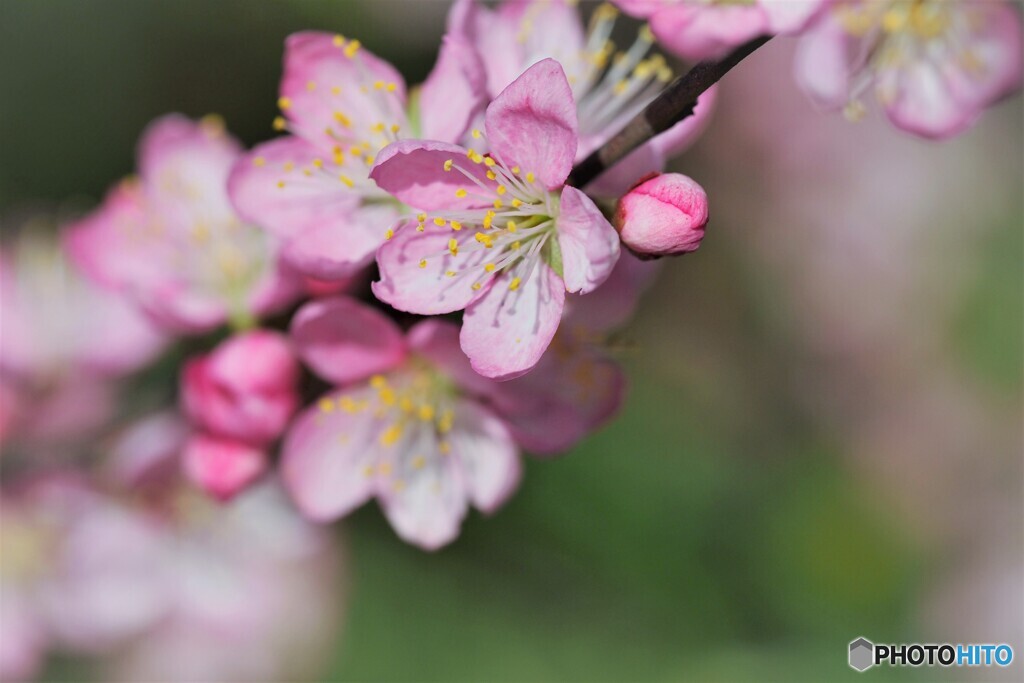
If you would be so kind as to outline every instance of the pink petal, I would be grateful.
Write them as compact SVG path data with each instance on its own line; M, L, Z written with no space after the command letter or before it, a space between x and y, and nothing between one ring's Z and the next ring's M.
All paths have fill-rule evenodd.
M619 236L591 199L578 189L566 185L562 191L559 215L556 223L561 250L565 288L571 292L589 293L607 279L619 257Z
M201 214L204 222L217 223L234 220L234 212L225 190L225 183L232 167L242 151L238 142L224 132L222 126L209 122L196 122L175 113L156 120L147 127L140 140L138 166L147 196L163 223L178 229L190 229Z
M710 5L686 2L669 6L653 15L650 21L651 29L660 43L677 55L687 59L697 60L719 58L735 47L759 35L770 32L767 17L762 7L756 4L744 5L720 4Z
M330 220L308 228L288 242L282 254L283 259L302 275L323 280L342 280L353 276L370 264L377 249L385 241L387 231L395 223L397 211L395 206L388 204L369 204L346 213L344 218L337 214Z
M798 84L819 106L830 109L838 109L846 104L850 96L850 83L852 76L853 45L851 36L832 13L828 13L798 41L794 61L795 78Z
M509 427L516 441L524 448L535 454L556 454L566 451L591 432L605 423L620 409L625 392L626 378L620 366L573 335L559 333L548 352L534 371L524 376L501 384L501 392L495 397L495 408Z
M468 509L467 494L458 463L452 454L444 455L440 454L433 430L420 429L405 449L429 459L427 465L418 469L412 464L413 457L400 458L394 464L394 478L382 485L379 497L381 506L390 524L402 539L425 550L433 551L453 541L458 535L462 521Z
M571 170L578 146L578 126L575 102L563 69L556 61L548 58L534 64L499 94L487 109L485 118L487 137L492 151L507 167L518 166L525 172L533 172L541 183L549 189L556 189L562 185Z
M471 229L455 231L428 223L425 232L418 232L412 224L404 225L394 237L378 250L377 261L381 280L372 284L373 292L377 298L400 310L425 315L443 314L463 309L486 291L486 285L494 276L484 271L484 266L491 256L489 251L482 249L471 251L466 249L478 246ZM449 244L453 238L461 249L456 257L450 254ZM481 283L481 288L475 291L472 286L476 282Z
M664 0L613 0L613 4L617 6L621 11L631 16L638 18L645 19L649 17L657 11L665 6Z
M979 117L982 111L973 103L962 103L956 100L938 66L930 62L916 61L900 69L891 72L881 77L878 88L896 94L884 109L893 124L902 129L930 139L943 139L957 134L969 128Z
M521 463L515 443L505 424L484 408L468 400L462 400L455 409L456 422L448 438L451 444L452 454L458 459L467 493L473 505L485 513L492 513L505 503L518 486L521 476Z
M200 488L218 500L225 501L233 497L256 481L267 469L267 456L263 450L238 441L205 435L194 435L186 444L184 452L184 464L185 472L189 479Z
M371 411L349 412L341 409L337 399L344 396L354 401L366 400L372 395L366 388L339 394L329 394L300 414L289 431L282 446L281 471L288 492L303 515L313 520L328 521L344 516L370 499L377 485L372 471L381 454L380 433L382 427Z
M405 346L401 331L387 316L353 299L338 297L309 302L298 310L291 324L290 332L300 358L321 377L335 384L346 384L390 369L401 363L405 357Z
M379 123L407 128L405 113L405 84L400 74L389 64L362 47L348 57L345 49L351 49L351 41L340 40L333 34L311 31L291 34L285 42L284 72L279 95L288 103L283 113L292 124L293 131L327 153L340 142L345 147L365 139L366 132ZM384 87L394 83L393 93Z
M762 8L767 19L769 31L776 34L792 34L797 33L807 26L810 21L824 8L830 4L831 0L759 0L759 4Z
M286 489L302 514L313 520L328 521L344 516L367 501L373 493L376 485L372 472L381 451L378 437L381 427L370 411L350 412L340 408L338 399L343 397L356 402L368 399L371 395L366 388L339 394L330 394L301 413L290 428L282 446L280 468Z
M615 223L623 244L638 254L656 257L691 252L699 248L704 235L709 216L707 194L697 182L685 175L676 173L667 173L654 176L632 189L621 198L616 209Z
M370 176L380 187L411 207L424 211L451 210L478 207L489 204L489 200L473 198L474 183L457 169L444 171L445 161L452 160L478 181L488 186L497 185L486 177L487 168L483 165L472 163L467 157L467 150L460 146L443 142L416 140L401 140L386 147L378 154ZM461 199L455 196L459 188L470 190L469 196Z
M540 264L530 277L523 280L516 292L509 289L510 275L504 274L495 280L490 290L466 309L461 337L461 344L476 371L487 377L500 380L509 379L528 372L537 364L557 330L565 301L565 287L560 277L545 264Z
M312 228L326 226L336 228L338 234L344 234L349 219L361 201L361 196L337 178L318 172L307 178L302 170L314 168L313 160L330 158L311 144L297 137L285 136L257 146L251 152L242 156L234 166L228 181L228 192L240 217L283 238L295 237Z
M567 297L563 325L584 337L588 334L608 332L624 325L633 314L640 296L651 284L660 267L660 261L639 259L627 250L623 250L617 263L611 274L603 284L588 295Z
M475 49L464 39L452 34L444 37L436 65L421 88L419 101L422 138L456 143L460 141L470 125L487 103L486 76Z

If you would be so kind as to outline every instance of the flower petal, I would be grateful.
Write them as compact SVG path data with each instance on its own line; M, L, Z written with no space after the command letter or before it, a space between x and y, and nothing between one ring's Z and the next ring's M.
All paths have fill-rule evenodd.
M619 257L620 248L618 234L589 197L575 187L567 186L562 191L559 215L557 221L558 238L561 249L565 288L571 292L588 293L600 285L611 273Z
M317 148L300 138L285 136L257 146L249 153L241 157L233 168L228 183L228 190L238 214L246 220L262 227L283 238L294 237L313 227L329 225L338 229L338 234L344 234L344 228L361 201L360 194L335 177L318 172L306 177L303 171L315 168L314 161L325 156Z
M383 457L394 455L394 459L383 460L392 468L393 476L381 483L378 497L385 515L396 532L402 539L425 550L435 550L453 541L458 535L462 520L468 509L467 494L460 467L452 454L442 454L433 427L412 429L401 442L390 447L393 451Z
M586 343L586 338L560 332L553 341L552 346L533 372L501 384L501 391L493 398L495 407L510 429L513 436L522 447L536 454L556 454L566 451L589 433L603 424L620 409L625 391L626 379L621 367L594 347Z
M709 4L688 2L669 6L651 16L650 27L659 42L675 54L684 58L695 60L719 58L733 48L763 33L769 32L768 19L763 8L756 4Z
M466 309L460 341L475 370L486 377L502 380L518 376L531 370L539 361L558 328L565 299L565 287L560 277L547 264L540 264L532 274L521 281L517 290L510 290L512 272L504 274L496 279L487 293Z
M822 17L798 42L794 58L794 72L797 83L812 100L823 108L838 109L846 104L850 96L850 83L852 76L853 40L834 14L830 13Z
M373 283L372 288L377 298L400 310L425 315L435 315L461 310L485 292L492 275L487 273L483 267L490 257L490 251L472 248L477 245L473 230L465 229L458 231L438 227L430 223L424 232L418 232L411 223L401 228L395 236L378 250L377 259L381 280ZM450 247L450 240L456 240L459 254L452 256ZM474 290L473 283L480 283L481 287Z
M283 75L280 90L282 109L294 132L327 152L340 143L346 149L352 144L359 144L373 127L382 122L386 129L392 125L406 126L404 80L394 67L358 45L358 41L349 41L330 33L309 31L292 34L286 39ZM370 142L384 143L382 138Z
M486 75L475 50L466 40L454 35L446 35L443 40L437 63L420 90L420 129L422 138L457 143L463 137L471 123L484 108L488 100L486 88Z
M349 383L395 367L405 358L405 346L400 329L387 316L353 299L338 297L313 301L300 308L291 322L290 333L298 355L318 376L335 384Z
M487 410L472 401L462 400L455 409L456 421L448 438L451 445L451 454L458 459L468 496L475 507L486 513L494 512L508 499L518 486L521 476L521 464L517 448L506 425Z
M308 228L287 243L282 255L286 262L304 276L320 280L336 281L351 277L370 264L377 249L385 241L387 230L394 225L398 210L390 204L368 204L352 211L345 220L339 215L328 221Z
M301 512L310 519L328 521L344 516L367 501L375 491L376 483L372 473L381 449L378 438L379 422L368 410L345 410L339 400L351 400L354 406L371 397L368 388L327 395L299 415L288 432L282 445L281 474L287 491Z
M447 210L481 207L491 203L488 199L475 198L472 192L465 198L458 198L455 192L461 188L473 190L474 182L458 169L445 170L446 162L451 160L478 182L488 186L497 186L486 178L486 166L470 162L465 148L444 142L416 140L403 140L390 144L378 154L370 176L378 186L410 206L424 211Z
M587 296L567 296L563 325L583 336L588 334L609 332L624 325L633 314L641 294L649 287L660 267L661 261L639 259L627 250L623 250L617 263L611 274L605 282Z
M561 65L549 57L534 64L499 94L487 109L485 117L486 131L491 150L507 167L518 166L525 172L533 172L541 183L550 190L562 186L572 168L578 145L578 125L576 108L571 89Z
M228 500L253 484L267 469L268 461L266 453L260 448L236 440L202 434L191 437L186 444L183 455L183 460L186 474L191 481L208 494L222 501Z

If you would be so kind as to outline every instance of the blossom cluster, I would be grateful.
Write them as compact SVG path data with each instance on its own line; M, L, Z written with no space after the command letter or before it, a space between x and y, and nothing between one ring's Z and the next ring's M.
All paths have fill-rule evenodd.
M216 115L195 120L173 113L152 122L139 141L136 175L116 183L96 209L65 226L56 240L27 233L0 253L0 440L3 446L0 678L30 679L50 648L86 653L117 649L112 678L150 679L188 650L187 680L281 676L332 618L305 595L338 564L337 553L314 523L341 519L373 498L400 539L430 551L454 542L470 509L495 513L521 485L524 452L542 458L562 454L610 420L622 406L627 379L606 341L627 322L663 258L698 249L709 219L709 197L695 179L666 171L668 162L698 138L715 108L716 88L707 88L688 112L580 186L572 169L608 143L675 79L671 58L717 59L766 34L800 35L796 79L820 105L863 116L863 95L872 90L894 125L927 138L962 132L1021 83L1020 20L1007 4L864 0L616 1L622 11L648 21L623 50L611 41L619 10L603 4L585 21L571 1L507 0L492 8L474 0L453 3L435 65L423 84L410 88L396 68L351 37L312 30L286 39L274 138L245 150ZM148 391L145 380L171 366L174 389ZM240 643L254 657L231 656Z

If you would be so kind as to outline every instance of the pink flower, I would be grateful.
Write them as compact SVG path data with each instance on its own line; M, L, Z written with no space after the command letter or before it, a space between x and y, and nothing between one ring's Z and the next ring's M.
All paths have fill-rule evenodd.
M534 381L534 374L508 382L494 382L475 373L459 347L457 326L434 319L415 324L405 337L387 317L352 300L338 299L307 305L297 314L292 331L299 354L316 373L339 386L300 414L284 440L281 465L283 482L300 509L308 518L325 521L340 518L376 496L394 530L406 541L432 551L454 540L470 505L490 514L502 505L516 489L520 476L519 445L545 455L564 450L605 422L619 405L623 383L620 371L583 354L566 360L554 354L545 357L546 381Z
M237 164L230 181L231 196L241 215L261 224L285 241L284 258L305 275L326 280L344 278L370 263L400 209L396 201L374 184L368 174L380 149L416 130L430 139L458 141L484 102L483 74L469 48L454 38L445 39L435 68L420 91L416 112L409 112L404 80L392 66L361 47L359 41L317 31L292 34L286 42L279 103L283 113L274 126L291 134L256 147Z
M695 60L720 58L734 48L758 36L772 34L793 34L801 31L820 9L827 0L726 0L722 2L709 2L702 0L611 0L624 11L636 17L648 19L654 36L670 51L684 58Z
M275 241L259 227L241 222L228 200L226 186L229 171L242 151L237 142L225 133L220 122L209 118L197 123L174 114L153 122L143 135L139 148L139 178L125 181L111 190L101 207L72 227L67 241L78 264L99 283L127 293L158 322L173 330L198 331L210 330L230 319L240 324L249 324L252 318L281 308L301 293L298 279L279 269Z
M402 201L420 211L416 228L406 227L377 252L381 279L372 286L377 297L401 310L425 315L467 310L460 340L476 371L490 378L507 379L523 374L536 365L558 328L566 292L587 293L600 285L612 270L620 252L617 234L591 200L579 190L564 184L572 166L578 144L576 112L572 94L561 66L549 58L532 66L489 105L485 115L486 138L477 130L473 137L490 146L490 154L437 141L402 141L389 146L380 155L370 177Z
M278 333L266 330L256 330L231 337L208 354L190 360L184 367L181 385L182 409L196 427L211 434L259 446L266 445L279 437L298 404L297 384L299 369L287 339Z
M1009 2L947 2L943 0L870 2L843 0L825 12L801 41L796 60L796 75L801 87L825 108L844 109L848 117L857 120L866 112L861 97L871 89L894 126L926 138L947 138L971 127L984 110L1020 87L1022 70L1020 14Z
M638 254L650 256L666 256L694 251L700 246L708 219L708 201L706 193L700 185L685 175L671 173L656 176L645 181L631 190L620 199L615 216L615 223L623 243Z
M566 72L576 103L580 141L575 160L579 162L602 145L650 102L674 76L661 54L647 56L654 39L648 29L641 30L632 46L617 55L610 39L618 14L613 6L605 4L596 9L587 30L574 3L563 0L506 0L493 11L473 0L457 0L449 14L449 34L473 46L486 74L488 92L495 97L529 67L541 59L550 57L558 61ZM713 88L702 95L693 115L638 148L587 187L588 193L616 198L641 177L662 170L667 160L690 145L708 123L716 95Z
M166 339L121 296L94 286L65 258L64 249L49 239L27 232L10 250L0 253L0 316L3 330L0 336L0 381L3 385L3 438L51 444L80 437L107 421L113 411L114 381L150 362L163 349Z

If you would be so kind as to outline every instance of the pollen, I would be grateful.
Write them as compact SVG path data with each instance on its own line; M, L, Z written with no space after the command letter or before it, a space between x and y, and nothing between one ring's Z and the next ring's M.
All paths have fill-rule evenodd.
M437 428L439 432L443 434L451 431L454 419L454 413L450 410L445 410L437 421Z
M449 240L448 249L452 256L456 256L458 253L459 247L458 243L456 239L453 238Z
M514 176L515 175L519 175L519 174L521 170L519 166L514 166L510 169Z
M450 221L450 226L453 231L459 231L462 229L462 225L460 222L453 220Z
M503 203L501 199L498 199L494 200L493 205L495 209L500 209L503 207Z
M347 175L341 174L338 179L348 187L353 189L355 182L349 177Z
M455 196L458 198L464 198L466 197L468 193L466 189L464 188L458 188L455 192Z
M443 166L443 170L447 172L452 170L453 163L453 159L448 159L444 162Z
M276 184L279 189L283 189L284 188L286 184L284 180L278 180Z
M517 227L515 221L509 220L506 225L506 229L511 233L517 232Z
M509 285L509 291L515 291L519 289L521 282L521 277L515 277Z
M496 189L496 193L500 196L504 196L507 192L507 188L503 185L499 185Z
M281 131L285 130L286 126L286 122L284 118L280 116L274 118L272 125L275 131Z
M258 156L253 159L253 165L257 167L261 167L265 165L266 161L264 157Z
M403 429L401 425L396 423L387 428L381 435L380 440L381 445L386 446L391 446L396 442L397 442L402 435Z
M352 40L344 49L344 55L350 59L354 57L361 47L361 44L359 40Z
M375 375L370 378L370 386L375 389L379 390L388 386L387 379L382 375Z
M488 170L486 173L486 177L490 180L496 180L496 174L492 171Z
M389 241L393 238L394 234L394 230L390 228L386 230L384 238Z
M306 85L306 89L311 92L316 90L317 85L315 81L308 81Z
M481 139L482 135L481 131L478 129L473 129L471 134L474 139Z
M426 213L419 213L416 218L418 222L422 223L426 222L426 221L428 217Z
M453 278L457 275L456 271L451 270L447 271L446 271L445 275L450 278Z
M426 259L421 259L419 262L419 266L421 269L425 269L428 263Z
M496 269L496 265L493 263L487 263L484 267L485 271L489 273L493 273Z
M514 208L518 208L522 206L523 202L519 199L518 198L514 198L511 203L511 204Z
M341 111L335 111L333 114L333 118L341 125L347 128L351 128L351 119Z
M489 229L492 227L492 223L495 216L495 211L489 210L486 213L482 222L483 229Z
M318 158L316 158L312 161L312 165L317 168L323 168L324 163L322 159Z
M291 98L283 96L278 99L278 106L281 110L285 110L289 109L292 105Z
M531 172L527 172L525 176L525 180L529 183L534 183L536 179L535 173Z
M496 164L495 160L491 157L486 157L484 160L484 164L488 167L492 167L496 165Z
M333 45L340 48L344 46L345 42L345 38L340 34L336 34L332 40Z
M439 227L442 227L446 225L446 221L444 218L438 217L433 218L433 223Z
M329 397L325 397L320 399L318 403L318 407L321 412L325 413L329 413L333 412L335 408L335 404L333 400Z
M419 407L418 412L418 416L421 421L428 422L432 421L434 417L435 411L434 407L429 404L424 404Z

